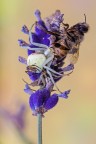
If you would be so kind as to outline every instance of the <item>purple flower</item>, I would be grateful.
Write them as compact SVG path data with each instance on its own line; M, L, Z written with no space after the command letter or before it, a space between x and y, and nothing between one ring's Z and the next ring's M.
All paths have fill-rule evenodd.
M23 32L26 34L29 34L29 31L26 25L24 25L21 30Z
M24 92L30 95L33 94L33 90L30 88L28 84L26 84L24 90Z
M36 114L41 113L43 117L43 114L47 111L51 109L58 103L59 97L66 98L68 98L68 94L70 93L70 90L64 92L60 94L52 94L51 96L51 91L50 93L49 89L45 88L44 89L40 89L31 94L31 95L29 99L29 103L31 108L33 112L33 115L38 115Z
M63 70L64 72L73 70L74 69L74 65L73 64L69 64L69 65L63 68Z
M19 46L24 47L29 46L29 44L24 41L25 40L20 39L18 40Z
M40 76L42 74L40 73L36 73L29 71L26 73L28 74L30 79L33 81L37 80Z

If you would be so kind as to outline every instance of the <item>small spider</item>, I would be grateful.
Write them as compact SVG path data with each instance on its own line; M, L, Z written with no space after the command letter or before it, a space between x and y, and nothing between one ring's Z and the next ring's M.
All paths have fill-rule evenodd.
M34 42L32 36L33 36L31 31L33 26L35 25L36 26L40 20L42 21L40 13L40 11L36 11L35 16L36 14L37 18L38 22L37 22L31 26L30 31L26 26L22 27L24 28L24 32L29 35L29 37L30 45L23 41L22 41L20 46L26 49L30 50L30 55L28 57L26 62L24 61L23 63L27 63L27 71L25 72L37 73L41 73L41 74L37 81L38 81L39 86L42 82L44 86L45 85L49 79L55 86L58 90L59 90L55 83L55 79L57 78L61 78L61 77L65 76L65 75L62 70L58 71L59 70L56 70L54 66L58 64L58 60L59 62L62 58L64 59L66 51L60 43L58 48L58 43L54 45L53 46L50 42L50 47L44 44ZM60 22L58 21L58 19L60 17L56 17L58 22L60 23L63 21L63 15L58 11L57 10L55 14L57 14L56 16L58 16L58 14L61 16ZM38 28L39 29L43 30L42 29L46 32L46 29L43 27L40 24ZM60 32L59 34L54 33L54 38L56 34L58 38L60 36ZM31 53L31 51L34 51L34 53ZM34 82L31 84L34 85ZM42 27L40 28L39 28L40 26ZM51 32L48 33L51 34ZM32 45L32 47L29 46ZM52 33L53 35L53 32Z
M52 63L54 60L54 53L52 49L53 48L51 48L44 44L38 43L33 42L31 30L32 28L29 30L29 35L30 43L35 46L32 48L31 48L28 46L21 46L24 48L29 50L33 50L36 52L31 54L30 54L27 59L27 65L32 72L41 73L42 73L39 79L39 84L42 80L43 83L45 83L43 76L45 75L41 72L44 70L46 70L46 75L48 78L49 76L52 83L53 83L59 92L60 92L60 91L55 83L53 76L56 77L61 77L65 76L60 72L57 72L53 69L50 67Z

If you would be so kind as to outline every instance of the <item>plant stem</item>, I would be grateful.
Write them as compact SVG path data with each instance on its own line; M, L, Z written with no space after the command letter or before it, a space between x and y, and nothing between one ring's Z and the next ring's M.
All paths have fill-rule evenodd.
M37 115L38 119L38 144L42 144L42 115L40 113Z

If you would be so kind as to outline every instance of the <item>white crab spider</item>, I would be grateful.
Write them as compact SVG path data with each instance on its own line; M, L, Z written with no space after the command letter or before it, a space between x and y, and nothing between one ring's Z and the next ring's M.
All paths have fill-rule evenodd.
M29 30L29 34L30 42L32 45L37 46L37 47L30 48L29 46L24 46L22 47L29 50L33 50L37 53L33 53L28 56L27 61L27 65L30 66L34 65L38 67L39 68L39 72L42 72L43 69L45 69L50 78L51 81L55 86L58 90L59 91L58 87L56 85L52 75L54 75L58 77L62 77L64 75L62 74L57 72L51 68L50 67L51 64L54 58L54 54L51 48L44 44L38 43L33 42L31 30L32 28ZM38 73L38 70L37 71Z

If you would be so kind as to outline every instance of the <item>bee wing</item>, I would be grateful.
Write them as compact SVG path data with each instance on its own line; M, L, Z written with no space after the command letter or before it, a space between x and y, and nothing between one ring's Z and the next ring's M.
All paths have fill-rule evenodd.
M70 54L70 52L67 56L67 58L70 63L71 64L75 64L78 60L79 54L79 50L78 48L77 52L73 53L75 54Z

